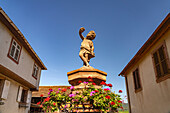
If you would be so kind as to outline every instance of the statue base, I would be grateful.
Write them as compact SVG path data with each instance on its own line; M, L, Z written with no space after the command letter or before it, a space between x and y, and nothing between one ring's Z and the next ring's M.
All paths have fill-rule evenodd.
M101 88L101 84L100 84L102 81L106 82L106 79L107 73L97 69L95 69L92 67L91 67L84 66L80 68L69 72L67 73L69 85L70 84L76 89L77 89L81 91L84 87L85 89L85 84L83 83L78 82L80 81L84 82L89 82L89 78L88 78L89 76L93 79L93 83L97 84L93 86L96 88ZM85 103L77 105L77 108L75 108L74 107L73 112L79 111L77 112L100 112L99 109L97 109L92 106L92 104L88 103Z
M100 88L101 87L100 83L103 81L106 82L106 79L107 73L97 69L94 69L94 68L90 66L91 67L84 66L80 68L69 72L67 73L68 79L69 84L70 84L76 88L84 88L84 85L78 82L80 81L85 82L83 81L88 82L89 78L88 80L89 75L93 80L96 85L95 86L96 88Z

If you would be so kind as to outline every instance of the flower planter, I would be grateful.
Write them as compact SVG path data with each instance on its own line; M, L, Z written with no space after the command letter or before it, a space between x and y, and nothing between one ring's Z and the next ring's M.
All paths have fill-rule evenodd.
M58 89L58 91L54 91L51 89L49 89L49 97L48 97L41 101L41 105L44 109L47 112L52 111L50 112L54 112L58 110L61 112L96 112L100 113L101 111L104 113L109 112L116 113L116 109L121 107L122 105L120 95L111 92L109 88L97 88L95 87L93 82L83 82L84 86L84 88L80 90L81 89L75 89L74 86L72 86L70 87L71 91L69 94L66 94L66 89ZM100 84L103 86L110 87L111 89L112 85L110 84L106 84L103 80ZM91 77L89 81L93 81Z

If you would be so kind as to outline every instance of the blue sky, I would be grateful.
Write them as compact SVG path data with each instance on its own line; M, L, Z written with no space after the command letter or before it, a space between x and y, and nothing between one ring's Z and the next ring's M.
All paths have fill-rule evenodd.
M80 48L81 40L78 34L80 27L85 27L86 31L82 34L85 36L90 30L94 30L96 33L96 38L93 40L95 49L94 51L96 56L95 58L91 59L90 65L97 69L101 70L108 73L107 79L107 83L113 83L113 90L117 92L120 89L124 91L123 95L127 94L126 93L126 89L124 79L123 77L119 77L118 75L143 44L149 38L156 28L166 16L170 10L170 0L101 0L26 0L0 0L0 5L3 9L16 25L24 35L28 41L44 63L49 70L42 71L40 85L69 85L67 76L67 72L80 68L82 66L82 62L78 55Z

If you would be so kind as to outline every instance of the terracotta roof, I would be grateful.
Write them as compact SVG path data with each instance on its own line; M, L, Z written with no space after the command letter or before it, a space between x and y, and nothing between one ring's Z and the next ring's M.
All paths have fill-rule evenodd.
M11 31L18 40L30 54L32 57L36 62L43 70L47 70L47 69L41 60L30 45L24 36L21 32L17 27L8 16L3 10L0 6L0 21Z
M64 89L62 88L68 89L66 88L71 86L40 86L39 89L39 91L33 91L32 93L32 97L40 97L41 94L43 94L45 98L46 96L47 98L49 90L50 88L54 90L54 91L58 91L58 88ZM66 93L69 93L70 90L67 90Z
M120 77L120 75L122 76L126 75L133 66L147 53L150 49L161 37L168 28L170 28L170 12L157 28L150 37L145 43L139 50L136 54L125 67L121 72L119 75Z

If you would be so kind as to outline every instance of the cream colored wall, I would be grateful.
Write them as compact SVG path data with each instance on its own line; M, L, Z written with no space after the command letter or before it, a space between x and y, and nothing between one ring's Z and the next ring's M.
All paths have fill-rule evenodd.
M129 89L129 93L131 105L131 109L132 113L170 113L170 79L166 79L166 80L159 83L156 82L156 78L153 66L153 63L151 53L154 49L164 41L166 42L166 44L169 57L170 55L170 30L168 30L163 36L159 42L151 49L145 57L143 57L139 63L134 66L134 67L127 76L128 83ZM142 91L135 93L133 77L132 73L135 68L139 67L139 72L141 81Z
M0 60L0 64L4 66L20 76L38 88L39 84L39 77L37 80L34 78L32 76L34 61L33 59L22 45L22 48L21 53L19 61L19 64L17 64L8 57L7 56L11 42L11 40L13 36L9 30L0 22L0 49L1 47L0 52L0 56L1 56ZM41 70L39 70L38 77L40 76Z
M10 81L10 85L8 94L7 99L3 99L2 102L6 103L4 105L0 105L0 113L28 113L29 107L28 108L20 107L19 109L19 102L15 101L17 100L18 90L19 86L23 86L22 85L18 83L7 77L5 78ZM0 74L0 76L6 77L5 76L5 75ZM29 104L26 105L30 106L30 102Z

